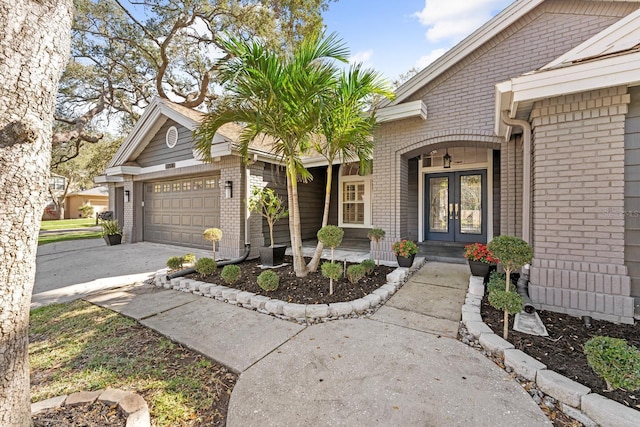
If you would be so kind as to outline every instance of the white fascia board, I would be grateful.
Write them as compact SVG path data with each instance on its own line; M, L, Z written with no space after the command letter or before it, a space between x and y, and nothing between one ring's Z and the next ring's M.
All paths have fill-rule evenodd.
M378 109L375 114L377 122L382 123L414 117L418 117L423 120L427 120L427 108L422 100L418 100L399 104Z
M115 183L119 183L124 182L124 178L121 176L113 176L101 175L94 178L94 183L101 184Z
M509 127L501 121L501 112L505 110L509 111L509 114L512 118L515 113L513 109L513 98L512 83L509 79L509 81L502 82L495 85L495 97L494 126L494 130L497 136L500 136L506 138L509 133Z
M188 129L192 131L196 129L200 123L193 119L184 115L172 108L163 103L160 106L160 112L164 115Z
M381 105L384 107L390 104L394 105L400 103L409 97L418 90L443 73L482 45L507 28L536 7L545 0L521 0L514 2L497 15L474 32L412 78L399 87L396 92L396 97L394 101L383 101Z
M185 168L187 167L200 165L204 163L202 161L194 159L189 159L187 160L179 161L175 162L174 167L170 169L167 169L166 164L157 165L140 168L140 172L139 175L141 175L155 172L159 172L167 170L178 170L181 168Z
M141 172L141 168L137 166L117 166L108 168L104 171L106 175L114 176L133 175L137 175Z
M550 97L623 85L634 85L640 83L640 51L635 53L610 57L556 69L531 74L518 77L511 80L513 96L512 102L517 103L525 101L533 101Z

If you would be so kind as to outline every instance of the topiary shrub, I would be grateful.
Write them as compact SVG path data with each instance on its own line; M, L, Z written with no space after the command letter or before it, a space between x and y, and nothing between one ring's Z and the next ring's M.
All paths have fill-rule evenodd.
M264 290L268 292L277 290L279 285L279 279L278 274L271 270L267 270L258 275L257 281L258 285Z
M343 267L339 264L331 262L324 262L321 267L321 271L323 276L332 280L338 280L342 277Z
M508 315L511 313L517 313L521 311L524 305L522 298L516 293L511 291L511 272L531 262L533 255L533 248L522 239L517 237L505 235L502 235L495 238L487 245L487 249L492 253L494 258L497 258L502 265L506 273L505 288L492 298L492 293L497 291L489 292L489 302L495 308L504 311L503 339L508 339Z
M379 248L380 242L385 238L386 232L381 228L375 227L368 231L367 236L370 240L374 241L376 249L375 252L375 257L379 266Z
M490 293L494 290L499 290L504 291L506 288L506 273L494 271L490 274L487 286L488 293ZM509 287L509 292L516 292L516 286L511 283Z
M342 228L332 225L327 225L319 230L317 233L317 237L320 242L325 246L331 248L331 264L334 260L334 249L341 244L344 235L344 231ZM334 279L330 276L324 276L330 278L330 285L329 294L332 295L333 293L333 281Z
M239 266L235 265L227 265L223 267L221 274L221 278L228 284L232 284L238 281L241 275L241 270Z
M628 345L624 339L600 336L595 336L585 343L584 350L589 365L597 375L604 379L608 387L608 391L619 388L629 391L635 391L640 389L640 351L634 346Z
M217 264L215 260L210 258L201 258L195 263L194 268L198 274L202 276L206 276L211 275L215 273L217 269Z
M183 258L179 256L173 256L167 259L166 266L172 270L178 270L182 268L183 266Z
M359 264L353 264L355 265L350 265L347 269L346 275L350 283L353 284L357 283L360 280L366 275L366 269L363 265Z
M375 268L376 264L376 263L374 260L370 259L365 259L359 264L361 265L365 268L366 272L366 274L368 274L372 273Z
M212 242L212 246L214 254L214 258L215 258L216 248L216 242L220 241L222 237L222 232L223 231L218 228L209 228L204 230L203 235L204 239Z
M188 254L183 255L183 264L194 264L196 261L196 257L195 255L191 253L186 253Z

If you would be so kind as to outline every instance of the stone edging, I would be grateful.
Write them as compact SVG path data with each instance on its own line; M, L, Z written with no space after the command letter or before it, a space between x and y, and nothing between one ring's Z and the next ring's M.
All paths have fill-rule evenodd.
M257 294L219 285L183 278L173 278L168 283L166 279L167 269L160 270L156 273L154 282L156 286L200 295L274 316L285 320L294 321L301 324L307 324L347 318L370 314L374 311L401 287L410 275L426 263L426 259L422 257L417 257L411 268L403 268L399 267L387 275L387 283L366 296L352 301L327 304L301 304L289 303Z
M101 390L90 392L78 392L67 395L59 396L31 404L31 414L33 415L45 410L56 408L63 406L77 406L85 404L91 404L98 400L111 405L117 404L127 418L126 427L150 427L150 416L148 406L145 400L138 394L117 389L108 388L105 390Z
M505 367L511 368L515 373L536 384L541 391L559 401L563 412L586 426L619 427L636 427L640 418L640 412L598 394L592 393L591 389L556 372L548 369L544 364L519 350L515 349L513 345L496 334L483 322L480 312L481 302L484 295L483 277L471 276L469 284L469 291L462 309L462 321L470 335L472 335L487 352L503 358Z

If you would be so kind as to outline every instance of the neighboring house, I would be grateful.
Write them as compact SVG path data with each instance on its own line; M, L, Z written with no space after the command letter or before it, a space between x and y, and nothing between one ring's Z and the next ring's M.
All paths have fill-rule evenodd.
M383 121L374 154L376 202L373 208L373 223L387 231L385 242L386 259L393 259L389 246L400 237L430 242L484 242L499 234L519 235L534 246L534 258L531 268L530 295L538 308L632 324L640 308L640 75L640 2L634 1L518 0L399 88L395 100L384 104L377 116Z
M65 210L63 218L67 219L79 218L83 216L78 208L87 205L93 206L94 210L94 216L109 209L109 194L107 186L99 186L94 188L67 194L64 201Z
M47 193L49 196L48 202L44 209L42 219L45 220L57 220L62 218L64 209L62 205L56 202L58 200L62 197L66 189L66 178L59 175L51 174L49 181L49 192ZM53 200L54 197L56 201Z
M434 245L489 241L498 234L520 235L534 246L530 293L536 307L632 324L640 303L640 170L640 88L639 15L640 1L561 0L518 0L396 90L397 98L380 106L372 175L360 177L357 165L335 166L330 222L344 227L347 238L364 238L372 226L384 228L383 259L394 260L390 245L403 237ZM264 140L251 146L249 164L244 165L235 148L239 127L228 124L217 133L212 148L213 163L205 164L194 155L192 133L203 117L197 112L157 98L151 103L97 182L109 184L110 206L123 226L126 241L142 240L206 248L211 245L201 237L205 227L220 227L223 232L220 253L227 257L239 256L246 240L254 248L265 243L265 225L257 215L247 215L245 202L251 185L270 185L286 196L284 176ZM316 157L304 159L314 176L313 181L300 187L303 239L313 239L321 223L326 164ZM277 242L289 240L286 219L277 223Z

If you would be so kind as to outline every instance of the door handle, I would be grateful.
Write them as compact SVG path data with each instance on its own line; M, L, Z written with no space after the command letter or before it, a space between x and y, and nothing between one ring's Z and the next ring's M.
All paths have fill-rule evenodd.
M449 206L449 219L451 220L455 218L453 218L454 212L454 204L450 203Z
M455 219L458 220L459 218L459 204L457 203L455 203Z

